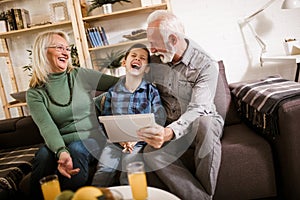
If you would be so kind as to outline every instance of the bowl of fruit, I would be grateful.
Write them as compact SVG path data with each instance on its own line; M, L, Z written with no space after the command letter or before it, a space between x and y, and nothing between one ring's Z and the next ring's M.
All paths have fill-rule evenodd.
M78 190L74 192L70 190L65 190L63 191L57 196L55 200L121 200L123 199L122 195L118 192L117 191L113 191L107 188L100 188L93 186L85 186L78 189Z

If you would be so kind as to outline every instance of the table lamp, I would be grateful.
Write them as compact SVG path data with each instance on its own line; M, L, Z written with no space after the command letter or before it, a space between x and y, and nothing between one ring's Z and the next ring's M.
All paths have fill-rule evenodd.
M263 11L276 1L277 0L270 0L261 8L252 14L238 21L240 26L248 25L251 31L259 45L260 45L261 49L260 62L262 67L262 56L266 51L266 45L253 28L250 22L254 17ZM284 0L283 5L282 3L281 9L287 9L300 8L300 0Z

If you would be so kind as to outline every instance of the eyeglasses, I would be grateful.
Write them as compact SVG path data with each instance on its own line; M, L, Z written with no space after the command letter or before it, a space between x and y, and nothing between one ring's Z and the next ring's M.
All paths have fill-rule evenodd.
M54 46L49 46L46 48L55 48L56 50L56 51L60 52L64 52L65 50L69 52L71 52L71 47L70 46L56 45L52 45Z

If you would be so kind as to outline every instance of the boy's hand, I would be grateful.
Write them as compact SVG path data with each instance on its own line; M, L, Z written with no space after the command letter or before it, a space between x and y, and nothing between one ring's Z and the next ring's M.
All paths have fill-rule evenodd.
M121 142L120 144L124 149L123 148L122 152L127 153L132 153L132 152L134 148L134 145L138 142Z

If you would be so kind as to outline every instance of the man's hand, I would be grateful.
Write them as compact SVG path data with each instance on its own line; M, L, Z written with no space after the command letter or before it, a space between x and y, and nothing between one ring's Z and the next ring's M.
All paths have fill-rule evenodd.
M69 153L65 152L61 152L63 153L60 153L58 163L58 171L64 176L68 178L71 178L71 176L77 174L80 170L79 168L73 169L73 164L72 159Z
M158 149L159 148L161 148L164 143L164 142L168 141L172 139L174 135L173 130L170 128L165 128L161 126L157 125L153 127L151 127L143 128L138 131L137 134L141 140L145 141L147 143L151 146Z

